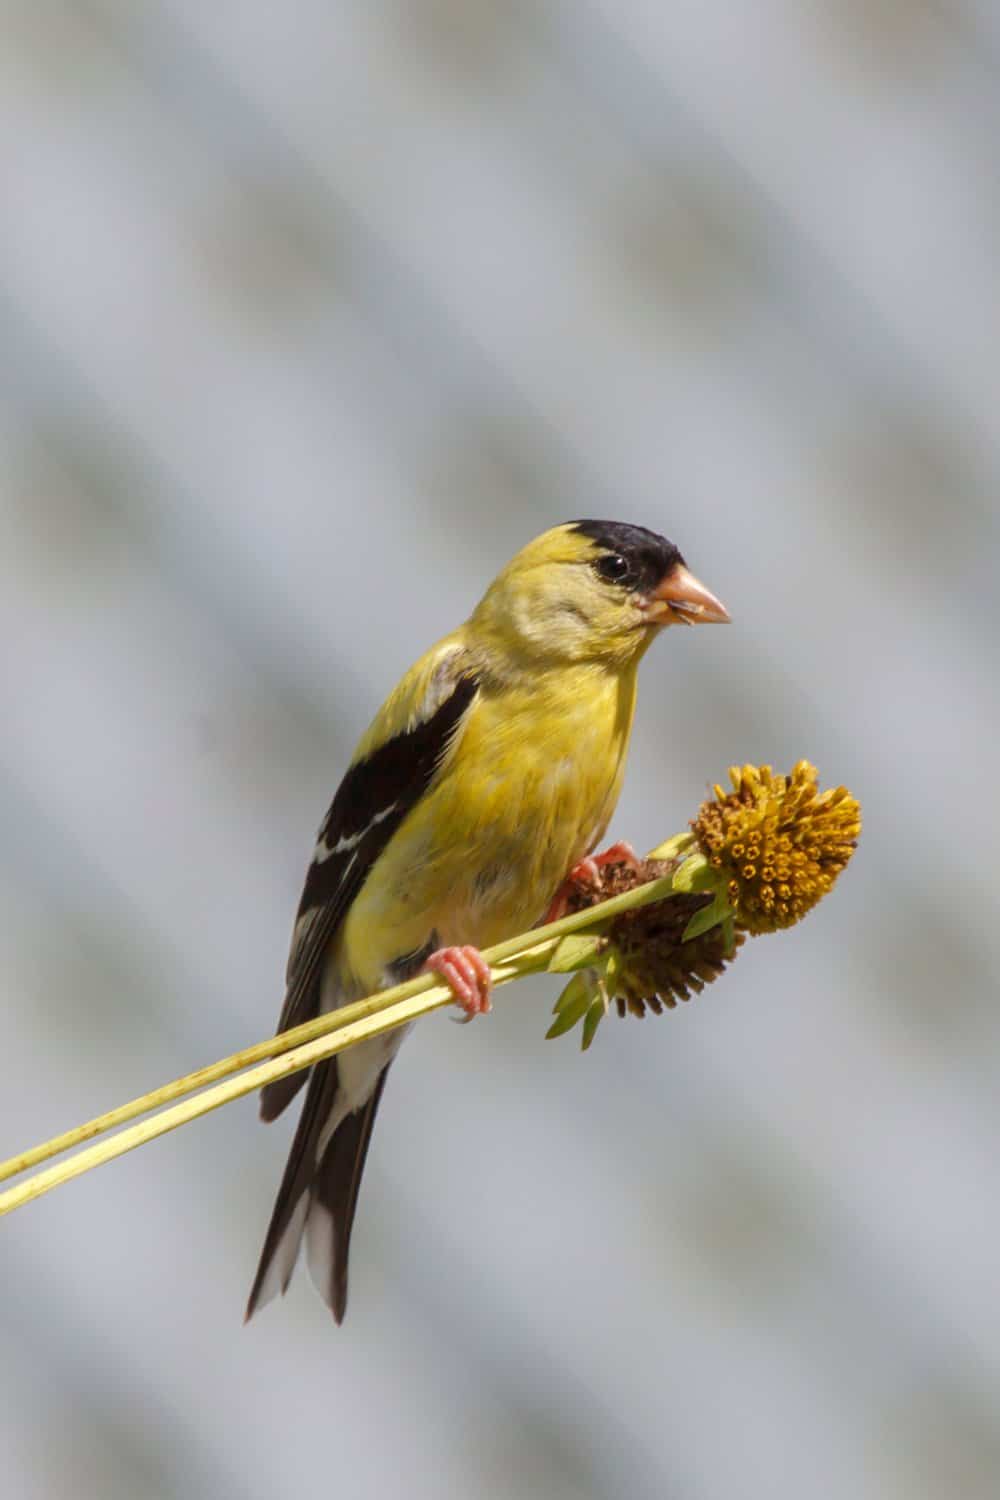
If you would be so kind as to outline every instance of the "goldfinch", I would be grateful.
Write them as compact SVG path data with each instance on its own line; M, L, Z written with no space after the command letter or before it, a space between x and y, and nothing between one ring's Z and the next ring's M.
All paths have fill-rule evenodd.
M638 661L665 625L728 621L724 606L689 573L676 546L644 527L583 519L554 528L531 542L501 571L466 623L429 650L403 677L364 736L319 830L293 933L279 1032L426 969L443 976L468 1016L489 1010L489 970L478 950L531 927L559 908L568 876L586 862L606 830L620 792L635 704ZM346 1308L348 1252L360 1181L387 1072L404 1035L398 1030L350 1049L314 1068L248 1302L247 1317L288 1286L304 1236L311 1277L339 1324ZM273 1121L306 1080L298 1073L262 1090L261 1117Z

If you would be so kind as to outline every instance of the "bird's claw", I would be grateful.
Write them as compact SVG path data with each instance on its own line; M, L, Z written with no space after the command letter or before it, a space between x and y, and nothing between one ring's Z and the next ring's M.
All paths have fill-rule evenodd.
M636 871L642 863L632 845L620 840L599 854L586 856L573 867L555 895L544 920L548 923L556 921L566 914L571 898L581 887L590 888L599 886L601 869L610 865L619 864Z
M449 986L456 1002L465 1013L463 1020L471 1020L475 1015L490 1013L492 979L490 967L478 949L470 945L440 948L430 955L424 966L424 971L438 974Z
M620 864L634 871L638 869L642 862L632 845L626 841L619 841L598 855L588 857L590 863L599 869L612 864Z

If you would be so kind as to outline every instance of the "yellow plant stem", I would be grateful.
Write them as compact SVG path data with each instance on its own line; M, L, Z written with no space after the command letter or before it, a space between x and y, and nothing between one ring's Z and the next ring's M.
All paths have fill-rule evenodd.
M311 1066L347 1048L454 1002L450 990L432 975L425 975L324 1015L163 1086L0 1164L0 1180L4 1180L156 1109L155 1114L0 1193L0 1217L85 1172L282 1077ZM668 875L485 951L496 987L545 969L559 942L570 933L599 930L610 917L673 894L672 878ZM170 1108L161 1107L179 1099L184 1100Z

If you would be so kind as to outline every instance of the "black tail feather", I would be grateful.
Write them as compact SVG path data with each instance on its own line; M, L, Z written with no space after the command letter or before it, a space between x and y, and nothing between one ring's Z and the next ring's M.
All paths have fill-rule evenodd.
M306 1080L306 1070L301 1070L265 1085L260 1092L260 1117L266 1124L274 1121L294 1098Z
M388 1065L382 1072L366 1104L343 1120L328 1144L313 1180L312 1193L315 1201L331 1214L334 1226L332 1263L327 1269L329 1280L325 1289L320 1286L338 1324L342 1322L346 1308L349 1247L360 1185L375 1119L388 1071ZM321 1269L311 1267L315 1276Z
M303 1193L309 1191L316 1168L315 1156L316 1142L334 1104L338 1083L337 1061L336 1057L315 1066L312 1072L306 1097L275 1202L245 1314L246 1322L257 1309L268 1271L288 1229ZM283 1280L281 1291L286 1289L291 1273L290 1267Z
M319 1163L316 1159L317 1143L335 1107L338 1081L336 1056L314 1067L301 1115L278 1192L244 1317L249 1320L262 1302L275 1295L276 1288L266 1286L274 1258L282 1249L288 1258L280 1286L282 1293L287 1289L308 1215L314 1211L326 1212L332 1221L332 1256L329 1265L316 1266L310 1261L310 1270L339 1325L346 1309L348 1254L360 1183L388 1066L383 1069L367 1102L343 1119L328 1142ZM294 1233L295 1244L284 1244L288 1234ZM293 1222L298 1211L300 1220L297 1226ZM308 1194L307 1203L302 1205L303 1194Z

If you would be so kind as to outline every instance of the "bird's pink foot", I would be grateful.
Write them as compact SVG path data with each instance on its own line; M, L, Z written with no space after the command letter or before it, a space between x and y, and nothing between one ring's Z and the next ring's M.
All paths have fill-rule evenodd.
M555 895L544 920L547 924L558 920L565 915L572 895L581 887L592 887L598 885L600 880L600 871L603 867L614 864L621 864L633 870L639 869L641 862L633 847L625 841L618 841L600 854L586 856L573 867Z
M638 869L642 862L631 844L626 841L619 841L598 855L589 857L591 861L599 869L612 864L621 864L634 871Z
M464 1010L466 1019L490 1012L491 975L489 966L479 950L472 945L447 947L437 950L430 955L424 966L424 971L437 974L449 985L456 1002Z

